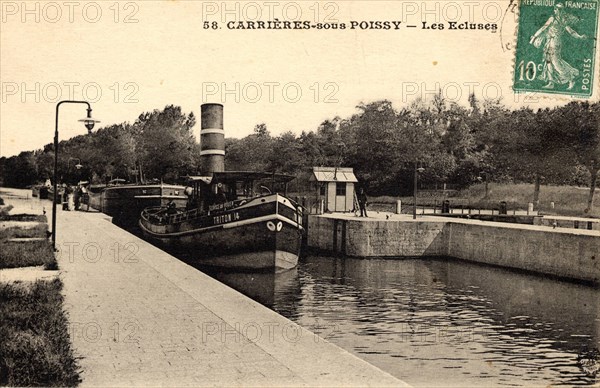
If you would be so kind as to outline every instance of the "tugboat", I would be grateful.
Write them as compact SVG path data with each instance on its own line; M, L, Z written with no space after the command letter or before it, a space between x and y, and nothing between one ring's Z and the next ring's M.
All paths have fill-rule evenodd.
M301 245L302 231L302 210L294 201L281 194L261 184L268 180L275 185L285 184L295 177L277 174L248 172L215 172L212 177L189 177L191 186L186 189L191 195L187 208L178 208L174 205L147 208L141 213L140 226L146 238L169 251L192 254L192 259L201 261L202 265L254 270L281 270L293 268L297 265Z
M224 171L224 152L223 106L219 104L204 104L201 108L202 117L201 142L201 157L204 175L188 177L188 187L184 190L188 196L187 206L182 208L171 202L168 206L151 207L143 210L139 223L145 238L167 250L185 254L190 259L204 265L246 270L279 271L294 268L297 264L300 253L303 230L301 206L287 196L287 184L294 176L264 172Z

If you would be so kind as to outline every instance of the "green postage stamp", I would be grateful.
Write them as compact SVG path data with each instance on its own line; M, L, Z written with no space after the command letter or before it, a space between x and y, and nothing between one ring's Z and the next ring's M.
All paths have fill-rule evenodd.
M595 61L597 37L599 0L521 0L519 10L519 20L514 75L514 90L522 92L536 92L562 94L583 97L591 97L595 76Z

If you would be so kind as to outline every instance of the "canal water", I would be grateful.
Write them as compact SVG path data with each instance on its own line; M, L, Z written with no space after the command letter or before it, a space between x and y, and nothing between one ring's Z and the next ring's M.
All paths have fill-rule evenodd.
M421 259L387 260L343 258L312 256L303 259L296 269L278 274L220 272L201 268L205 272L333 343L414 386L503 386L592 385L600 382L600 345L600 288L573 283L450 259Z

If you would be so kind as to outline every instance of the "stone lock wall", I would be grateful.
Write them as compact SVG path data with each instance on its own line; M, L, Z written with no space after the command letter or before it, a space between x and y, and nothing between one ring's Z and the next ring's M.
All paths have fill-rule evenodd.
M531 226L495 223L473 222L451 219L447 221L429 220L425 218L416 221L408 220L358 220L310 215L307 240L308 247L339 254L357 257L393 257L448 256L471 261L599 283L600 279L600 236L597 232L589 231L550 229L544 230Z

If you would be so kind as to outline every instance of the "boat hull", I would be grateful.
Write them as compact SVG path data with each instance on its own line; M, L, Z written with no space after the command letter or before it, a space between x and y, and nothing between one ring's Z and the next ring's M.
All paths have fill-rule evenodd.
M257 207L249 206L244 213L242 208L210 217L226 222L220 225L200 225L193 220L182 222L176 225L171 224L163 225L155 223L144 217L140 218L140 225L145 238L166 250L203 265L246 270L272 270L277 271L295 268L300 254L303 229L289 210L294 209L284 204L271 202ZM236 212L243 216L227 216ZM276 196L280 202L283 197Z
M91 207L104 213L112 217L114 223L118 224L136 226L140 217L142 210L148 207L157 206L164 206L173 201L177 207L185 207L188 199L184 192L186 187L175 185L157 185L128 185L109 187L104 188L101 192L94 192L90 190L89 195L89 202Z

